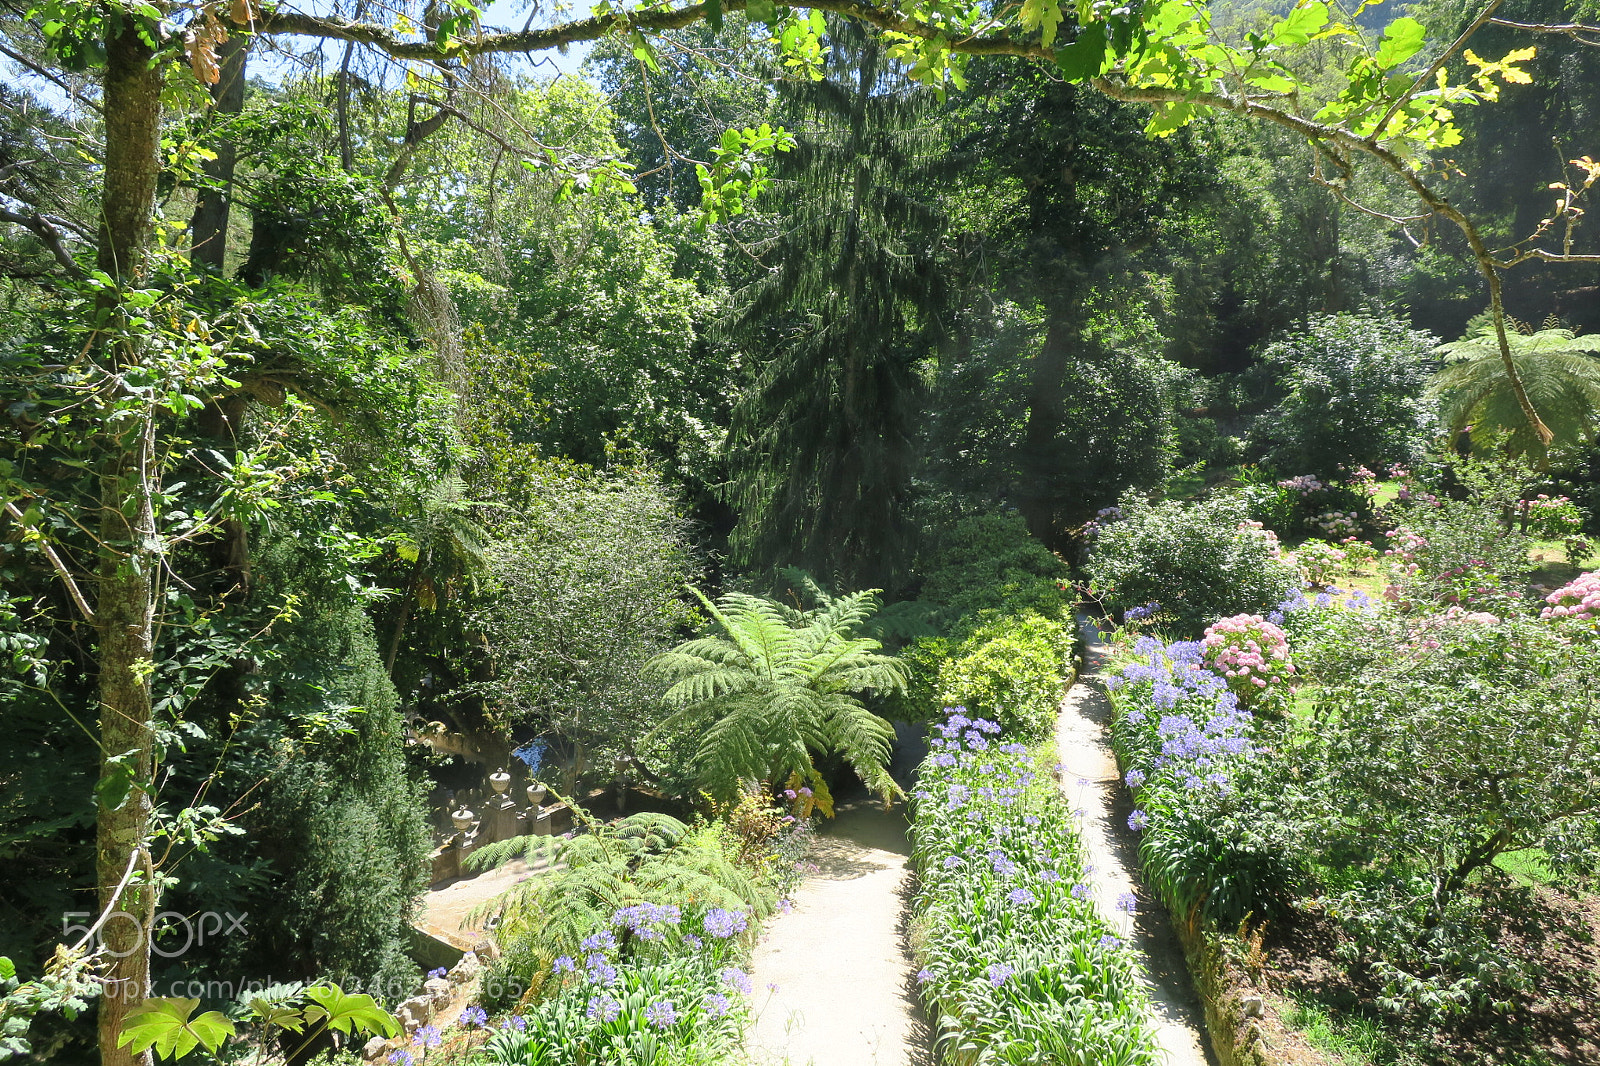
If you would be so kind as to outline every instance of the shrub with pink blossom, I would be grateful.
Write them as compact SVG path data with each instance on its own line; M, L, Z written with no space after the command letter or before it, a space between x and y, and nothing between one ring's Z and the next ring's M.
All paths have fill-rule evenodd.
M1318 539L1307 539L1294 550L1294 560L1309 583L1320 586L1331 585L1347 560L1347 553L1341 548Z
M1518 501L1518 507L1527 530L1536 537L1555 540L1563 540L1580 534L1584 524L1584 515L1574 503L1566 496L1551 497L1541 493L1536 499Z
M1281 628L1259 615L1242 614L1220 620L1206 630L1202 643L1204 660L1226 679L1229 687L1244 704L1258 703L1263 696L1287 690L1289 681L1295 672L1286 635Z
M1600 571L1593 571L1582 575L1548 595L1544 601L1548 604L1541 612L1541 619L1575 618L1590 621L1600 620Z

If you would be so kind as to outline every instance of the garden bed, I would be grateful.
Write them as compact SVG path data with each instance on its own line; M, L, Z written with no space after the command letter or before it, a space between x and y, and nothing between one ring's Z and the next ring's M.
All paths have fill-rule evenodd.
M1600 976L1596 944L1600 939L1600 898L1538 886L1530 889L1531 900L1513 910L1490 910L1487 915L1498 925L1493 934L1517 958L1542 970L1536 991L1502 1011L1485 1013L1430 1027L1425 1035L1399 1039L1382 1031L1369 1006L1382 991L1371 979L1361 980L1338 956L1347 939L1335 921L1311 911L1297 912L1290 920L1269 925L1262 943L1262 985L1303 1007L1297 1020L1314 1020L1326 1051L1345 1050L1354 1061L1502 1066L1518 1063L1592 1064L1600 1060Z

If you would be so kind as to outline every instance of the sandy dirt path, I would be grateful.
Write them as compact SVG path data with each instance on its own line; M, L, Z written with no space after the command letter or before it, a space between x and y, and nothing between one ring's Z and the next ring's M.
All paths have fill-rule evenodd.
M1082 811L1083 840L1092 872L1088 879L1098 908L1139 950L1153 1002L1153 1020L1168 1066L1216 1066L1205 1035L1202 1009L1192 987L1181 948L1162 902L1138 884L1138 834L1126 825L1132 806L1126 790L1122 788L1108 734L1113 709L1095 671L1107 650L1091 625L1085 629L1086 674L1074 685L1063 702L1056 734L1063 792L1075 810ZM1128 892L1137 896L1137 912L1129 916L1118 905Z
M929 1030L913 987L914 968L905 938L911 875L904 804L886 812L880 802L863 796L839 805L836 819L820 827L806 860L816 868L793 894L793 910L770 919L753 955L753 973L758 1017L749 1038L751 1060L761 1066L925 1066L931 1062ZM922 756L919 743L903 742L892 767L898 778Z

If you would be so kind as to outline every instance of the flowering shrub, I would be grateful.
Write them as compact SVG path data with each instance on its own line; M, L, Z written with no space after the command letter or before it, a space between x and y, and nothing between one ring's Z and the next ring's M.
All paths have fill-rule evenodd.
M1237 615L1218 621L1207 629L1202 642L1204 659L1207 665L1227 679L1228 686L1244 704L1249 704L1285 688L1296 669L1290 658L1288 642L1282 629L1259 615Z
M1310 539L1299 545L1294 552L1294 560L1309 583L1317 585L1328 585L1333 583L1339 571L1347 561L1348 555L1345 550L1322 540Z
M1345 538L1338 547L1344 554L1347 567L1352 571L1361 571L1372 565L1379 557L1379 553L1375 546L1369 542L1353 536Z
M1562 540L1577 536L1583 530L1584 516L1577 506L1566 496L1551 497L1541 493L1536 499L1519 501L1518 506L1524 518L1527 530L1534 536L1545 539Z
M1547 605L1540 613L1541 619L1573 618L1591 621L1600 620L1600 570L1582 575L1563 587L1549 594L1545 599Z
M1137 804L1128 825L1141 832L1141 863L1146 875L1176 916L1209 920L1230 928L1252 913L1259 917L1279 911L1301 874L1283 847L1263 834L1264 822L1252 811L1239 811L1238 777L1255 772L1254 720L1224 677L1206 664L1207 645L1197 640L1165 644L1155 637L1141 637L1107 685L1117 710L1112 729L1113 744Z
M1331 510L1314 516L1309 519L1309 525L1320 531L1326 536L1334 538L1355 537L1360 534L1360 516L1354 511Z
M1278 487L1297 493L1303 496L1322 491L1326 487L1319 479L1312 475L1298 475L1298 476L1276 482Z
M1153 1066L1159 1057L1147 1013L1148 1000L1131 952L1090 898L1077 831L1052 780L1038 769L1024 745L1005 742L996 723L970 718L957 707L937 729L914 796L913 859L919 878L914 936L923 970L917 975L924 999L938 1020L941 1060L960 1063L1023 1062L1064 1066Z

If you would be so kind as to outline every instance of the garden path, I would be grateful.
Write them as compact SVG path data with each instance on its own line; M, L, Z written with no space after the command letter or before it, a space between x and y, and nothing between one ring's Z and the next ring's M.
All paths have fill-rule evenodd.
M1063 792L1075 810L1082 810L1083 841L1092 870L1088 879L1098 908L1138 950L1152 997L1154 1027L1168 1066L1214 1066L1215 1060L1206 1041L1202 1009L1192 987L1181 948L1162 902L1140 888L1135 872L1138 864L1138 835L1126 825L1132 806L1120 779L1107 732L1113 710L1096 671L1108 651L1092 623L1084 622L1085 669L1062 703L1056 736ZM1137 912L1129 916L1117 904L1130 892L1138 897Z
M759 1066L923 1066L931 1061L931 1038L912 983L914 968L905 935L910 889L910 864L904 807L886 810L880 802L864 795L838 804L836 818L819 829L807 858L813 869L792 896L793 909L769 920L754 953L753 971L758 1017L750 1036L751 1059ZM904 733L892 770L911 767L921 758L920 745Z
M547 866L541 858L533 867L518 859L478 875L459 877L432 887L426 896L423 908L415 923L417 928L464 951L473 950L484 937L482 922L469 921L468 915L476 908Z

